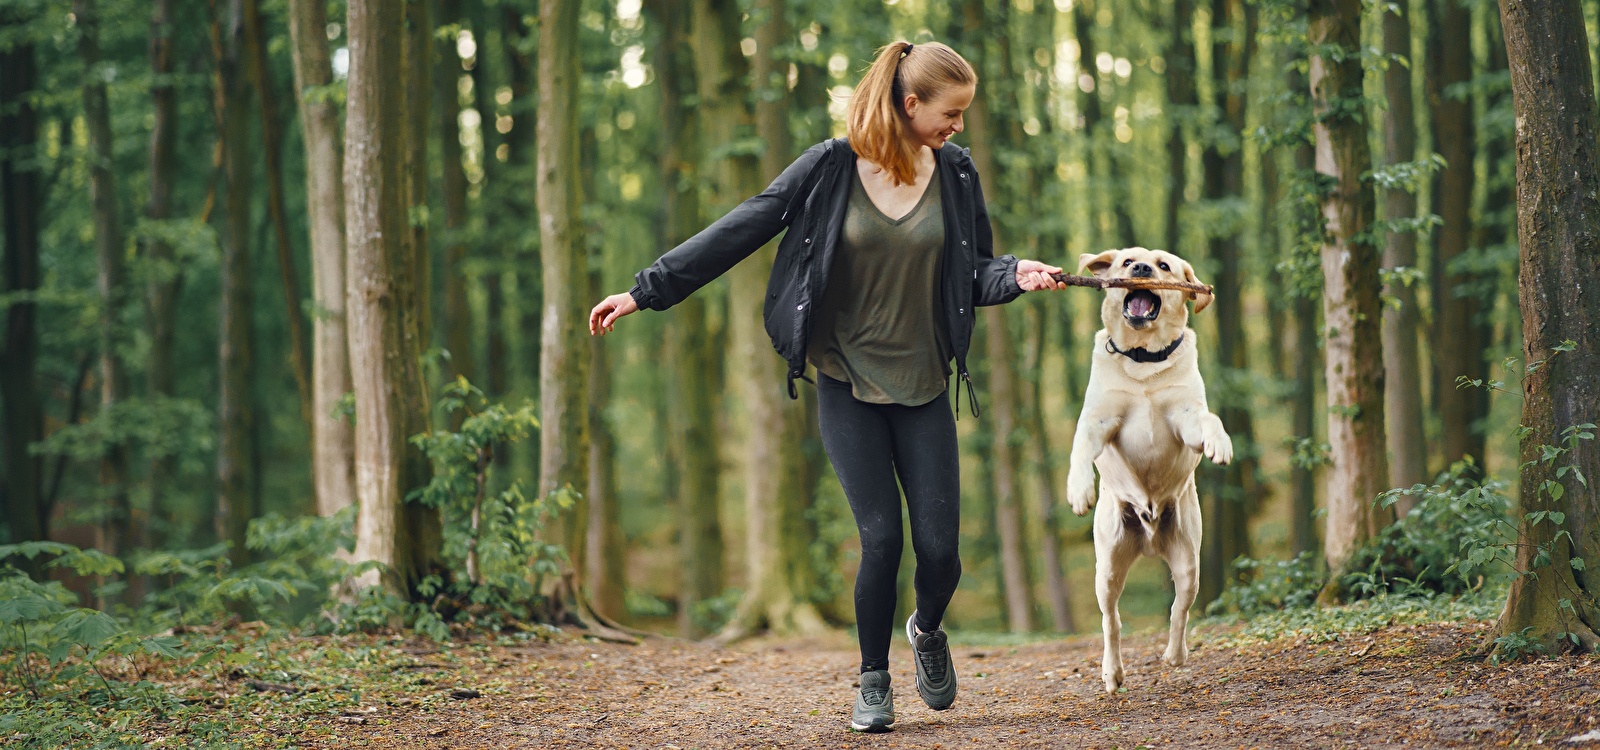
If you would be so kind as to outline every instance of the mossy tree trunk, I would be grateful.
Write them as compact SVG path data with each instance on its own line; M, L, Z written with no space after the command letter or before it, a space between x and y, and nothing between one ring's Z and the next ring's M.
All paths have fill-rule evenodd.
M1392 509L1375 507L1373 502L1388 481L1384 420L1379 253L1370 236L1375 210L1374 190L1360 179L1371 167L1367 128L1355 103L1363 100L1360 50L1361 3L1357 0L1313 0L1309 10L1308 35L1313 52L1308 72L1314 110L1315 168L1327 185L1321 204L1326 236L1322 249L1322 259L1328 415L1332 465L1328 471L1327 518L1324 551L1332 576L1324 598L1338 597L1340 578L1354 550L1394 518Z
M702 290L676 306L665 321L666 333L661 344L662 361L666 363L666 391L667 453L672 467L670 495L676 500L679 550L678 631L687 638L707 635L695 616L695 604L719 595L725 583L720 507L720 473L717 409L723 365L717 332L710 329L709 302L715 288ZM661 163L667 189L663 192L663 251L680 243L704 226L701 194L701 119L694 101L698 95L692 7L687 3L662 0L647 6L660 28L660 45L654 54L661 101Z
M790 400L778 385L784 381L783 364L768 351L757 355L767 365L757 368L756 380L747 387L755 420L770 420L776 450L773 463L758 468L772 475L771 491L746 494L746 590L733 618L717 637L724 642L761 629L780 635L817 635L828 626L813 598L818 586L809 549L815 534L805 515L813 503L816 472L804 444L810 432L806 400ZM756 45L751 67L756 133L765 144L760 164L761 178L775 179L794 157L795 148L788 121L792 105L787 82L788 62L778 54L785 46L794 46L785 0L757 0L752 15ZM735 288L733 310L752 328L760 311L765 284L753 283L748 290ZM776 240L758 253L759 263L742 263L743 273L753 277L767 274L776 253ZM752 345L765 349L765 342L757 339Z
M38 114L31 96L39 82L35 48L31 43L20 41L0 51L0 100L8 104L0 109L0 230L3 234L4 252L0 257L0 294L18 296L5 310L5 337L0 347L0 411L4 419L0 440L4 453L0 492L7 500L5 519L10 531L10 542L48 539L50 517L43 490L41 459L29 452L29 446L43 438L43 411L40 405L38 377L39 337L38 307L29 295L40 287L40 179L33 158L39 143ZM0 12L0 28L7 31L35 22L34 16L12 8Z
M1019 386L1013 340L1005 308L991 305L981 311L984 324L983 338L988 367L986 411L993 433L994 522L998 540L1008 626L1013 633L1033 631L1033 608L1017 480L1020 476L1018 400ZM964 50L983 82L965 117L970 127L974 165L981 177L989 180L992 194L986 197L991 206L1002 204L998 187L1010 180L998 168L994 152L1007 147L1010 134L989 102L1005 98L995 90L1010 85L1003 59L1007 45L1001 42L1008 34L1008 8L1003 4L998 12L988 14L980 1L965 0L962 9L965 28L969 33ZM1001 219L993 227L997 254L1005 251L1006 242L1014 239ZM994 47L987 47L986 40L996 40Z
M1582 18L1577 0L1500 0L1500 10L1508 56L1516 118L1518 237L1520 249L1519 297L1522 313L1525 361L1529 369L1523 380L1520 520L1516 565L1523 574L1514 580L1496 633L1503 636L1519 635L1552 650L1564 641L1590 651L1599 646L1600 542L1600 442L1575 438L1575 431L1593 436L1596 431L1579 427L1600 422L1600 348L1600 200L1600 129ZM1571 450L1546 459L1551 447Z
M1394 283L1386 290L1396 303L1383 309L1383 353L1385 366L1386 436L1390 458L1389 483L1395 487L1409 487L1427 480L1427 445L1424 428L1419 336L1421 317L1416 289L1412 283ZM1384 161L1388 164L1411 162L1416 156L1411 66L1392 61L1384 74L1384 90L1387 106L1383 112ZM1385 53L1410 59L1412 34L1407 2L1390 5L1383 13L1383 47ZM1388 269L1418 269L1416 232L1387 232L1383 253L1383 266ZM1403 188L1389 188L1383 195L1384 220L1395 222L1414 218L1417 210L1417 196ZM1408 512L1414 499L1404 495L1395 507L1401 516Z
M1462 267L1471 244L1473 222L1471 213L1475 179L1474 151L1476 135L1472 95L1473 57L1471 46L1471 8L1461 0L1436 0L1437 21L1429 38L1429 89L1435 148L1448 164L1434 179L1433 210L1444 222L1434 233L1436 244L1431 266L1432 305L1434 310L1433 340L1450 344L1433 348L1433 401L1441 423L1440 442L1444 467L1469 455L1483 467L1485 440L1481 421L1487 416L1488 392L1485 388L1456 386L1458 377L1486 380L1488 370L1484 352L1491 340L1491 326L1482 318L1484 291L1480 274Z
M1221 382L1212 386L1219 414L1235 446L1235 459L1229 466L1204 468L1205 483L1203 498L1208 533L1203 535L1200 589L1197 602L1202 607L1220 596L1232 575L1232 560L1249 554L1249 510L1261 502L1264 489L1259 480L1253 422L1249 408L1250 390L1239 385L1249 372L1242 306L1245 280L1239 239L1243 228L1242 215L1237 225L1208 227L1208 248L1219 298L1216 306L1218 374ZM1245 200L1244 149L1249 61L1254 51L1254 23L1242 0L1215 0L1212 6L1211 90L1214 110L1220 119L1202 156L1204 196L1217 207L1230 200Z
M317 0L289 0L288 20L296 97L306 156L306 195L310 242L312 291L311 380L311 436L315 501L318 515L329 516L355 502L354 441L351 422L334 414L340 399L352 390L349 343L346 336L345 259L345 210L339 108L327 96L326 88L333 81L326 37L327 18L325 4Z
M223 199L222 250L220 264L220 302L218 426L216 475L217 485L216 529L218 538L231 542L230 558L237 568L251 561L245 545L248 521L257 514L259 478L255 471L257 405L254 400L254 272L249 239L252 190L252 155L247 50L243 36L245 0L232 0L217 19L222 57L218 60L217 95L221 124Z

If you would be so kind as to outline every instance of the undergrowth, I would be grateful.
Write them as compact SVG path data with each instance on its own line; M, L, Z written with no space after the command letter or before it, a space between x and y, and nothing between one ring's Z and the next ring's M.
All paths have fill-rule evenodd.
M1304 637L1314 642L1331 640L1345 634L1365 634L1391 625L1492 620L1503 606L1512 570L1507 550L1516 528L1510 523L1512 503L1504 483L1494 479L1476 480L1477 469L1469 462L1458 463L1431 484L1387 491L1375 502L1392 507L1404 496L1415 501L1411 510L1353 553L1351 569L1340 581L1351 600L1339 606L1319 607L1316 600L1329 575L1319 558L1307 552L1291 560L1238 559L1234 563L1236 576L1222 596L1208 606L1206 625L1244 624L1224 640L1244 642Z

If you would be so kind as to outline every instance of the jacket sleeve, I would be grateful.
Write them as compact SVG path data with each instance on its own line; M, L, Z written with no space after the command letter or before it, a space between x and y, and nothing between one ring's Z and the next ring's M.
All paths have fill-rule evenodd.
M635 275L636 285L629 291L640 308L665 310L685 299L695 291L724 273L763 246L780 232L794 217L785 215L808 173L821 162L826 144L817 144L806 151L787 168L761 193L748 199L703 230L663 255L650 266Z
M987 306L1008 303L1024 293L1016 281L1016 270L1018 259L1013 255L994 256L993 233L977 171L968 159L967 166L973 175L975 208L974 226L975 236L973 302L975 306Z

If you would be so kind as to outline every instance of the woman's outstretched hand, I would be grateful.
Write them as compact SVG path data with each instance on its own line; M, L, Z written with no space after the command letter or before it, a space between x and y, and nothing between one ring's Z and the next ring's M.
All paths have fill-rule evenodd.
M1019 260L1016 269L1016 280L1020 288L1025 291L1034 291L1048 289L1065 289L1067 285L1052 278L1050 274L1062 273L1063 269L1032 260Z
M615 323L619 318L635 312L639 309L632 295L628 293L621 293L608 296L592 309L589 318L589 328L591 335L603 335L613 329Z

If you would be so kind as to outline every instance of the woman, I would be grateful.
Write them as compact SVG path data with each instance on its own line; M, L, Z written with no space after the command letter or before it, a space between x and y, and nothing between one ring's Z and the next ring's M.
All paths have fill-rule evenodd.
M811 146L768 187L640 272L630 292L607 297L590 312L591 334L609 332L618 319L643 307L663 311L747 257L787 227L770 279L764 313L767 332L789 365L788 386L791 398L808 362L817 367L820 435L859 526L862 554L854 593L863 671L851 722L858 731L887 731L895 721L887 661L903 537L899 484L904 487L916 560L916 609L905 627L915 655L917 690L930 709L943 710L953 704L957 686L941 620L959 579L959 458L948 384L954 359L957 395L966 380L972 413L979 414L966 364L976 306L1007 303L1025 291L1065 287L1048 276L1061 269L1008 255L993 257L991 230L977 174L966 149L949 144L975 94L976 74L965 60L944 44L899 42L883 47L856 90L848 111L848 137Z

